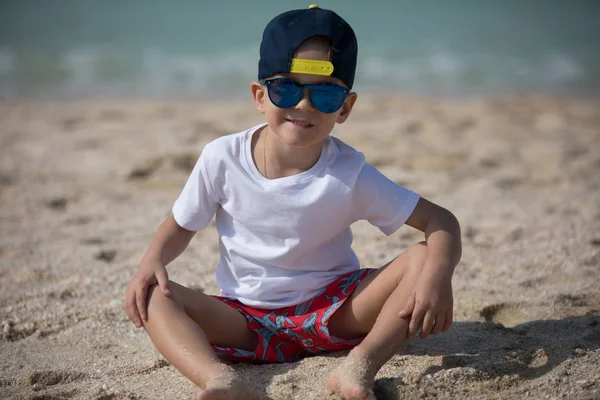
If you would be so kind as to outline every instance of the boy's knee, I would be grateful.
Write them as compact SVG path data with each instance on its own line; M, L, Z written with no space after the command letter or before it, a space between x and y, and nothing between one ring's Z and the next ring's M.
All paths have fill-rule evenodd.
M171 301L175 300L175 295L170 287L171 292L171 296L166 296L160 288L158 284L153 284L148 287L147 296L146 295L147 306L149 309L153 305L157 303L161 303L165 301Z
M400 256L391 263L388 267L395 277L397 286L398 285L407 278L412 279L417 278L421 272L427 256L428 250L427 244L424 242L415 243L410 247Z

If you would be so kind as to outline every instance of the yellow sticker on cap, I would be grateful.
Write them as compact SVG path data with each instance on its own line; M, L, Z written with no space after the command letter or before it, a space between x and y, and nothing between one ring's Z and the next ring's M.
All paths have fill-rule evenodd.
M290 70L291 73L299 73L319 75L326 76L331 76L334 69L332 62L321 60L313 60L293 58L291 63Z
M319 5L315 4L311 4L310 6L309 4L309 9L319 8Z

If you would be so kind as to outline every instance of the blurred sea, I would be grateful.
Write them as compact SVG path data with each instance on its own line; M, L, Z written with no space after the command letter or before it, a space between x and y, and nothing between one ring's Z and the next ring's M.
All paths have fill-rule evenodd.
M246 98L249 94L249 82L256 78L259 44L263 28L273 16L289 9L307 7L310 2L283 0L0 0L0 99L31 98L55 99L116 98ZM600 96L600 1L592 0L373 0L369 1L329 0L318 3L321 7L334 9L353 26L359 40L359 61L355 90L361 93L400 92L439 97L469 96L490 97L537 92L579 97Z

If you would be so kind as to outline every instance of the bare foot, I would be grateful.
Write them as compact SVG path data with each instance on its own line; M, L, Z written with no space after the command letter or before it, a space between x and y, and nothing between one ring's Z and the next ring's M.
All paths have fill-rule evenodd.
M332 373L327 380L327 388L331 391L339 395L346 400L377 400L372 389L374 385L374 378L377 371L374 371L370 359L349 354Z
M228 367L221 373L210 378L206 382L205 387L198 395L197 400L257 400L259 399L258 395L248 387L234 370Z

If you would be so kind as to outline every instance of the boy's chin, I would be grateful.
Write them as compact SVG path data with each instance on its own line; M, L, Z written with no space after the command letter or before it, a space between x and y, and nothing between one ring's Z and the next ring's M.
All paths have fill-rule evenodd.
M278 135L286 145L293 147L302 148L307 148L318 144L322 144L327 135L324 137L319 137L322 135L313 135L306 131L288 131L282 130Z

